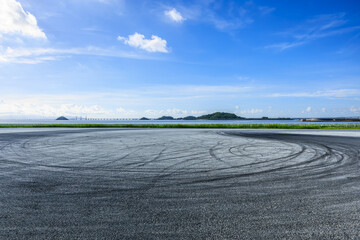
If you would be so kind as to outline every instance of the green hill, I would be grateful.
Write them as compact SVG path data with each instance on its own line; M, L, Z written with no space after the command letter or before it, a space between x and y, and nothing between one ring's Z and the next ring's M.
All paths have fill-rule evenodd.
M203 115L197 118L199 119L206 120L236 120L245 119L245 118L237 116L236 114L231 113L219 112L215 112L215 113L204 115Z
M66 117L62 116L60 117L59 117L55 120L68 120Z
M158 120L173 120L175 119L171 116L163 116L157 119Z
M183 120L194 120L198 119L194 116L186 116L188 117L184 117Z

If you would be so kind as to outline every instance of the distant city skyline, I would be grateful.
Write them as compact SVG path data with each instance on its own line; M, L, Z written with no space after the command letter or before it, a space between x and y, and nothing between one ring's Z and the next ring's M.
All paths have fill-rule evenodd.
M49 2L44 0L0 0L0 118L46 118L62 116L80 116L92 118L155 118L165 115L176 117L195 116L216 112L230 112L246 118L271 117L351 117L360 116L360 1L288 1L284 0L256 1L215 1L209 0L187 1L95 0L62 0Z

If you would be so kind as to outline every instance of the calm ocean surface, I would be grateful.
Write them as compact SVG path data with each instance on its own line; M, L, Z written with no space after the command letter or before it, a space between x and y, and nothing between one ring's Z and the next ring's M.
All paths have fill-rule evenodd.
M347 124L350 122L302 122L299 120L68 120L62 121L43 119L29 119L13 120L15 119L8 120L4 119L0 119L0 124L269 124L273 123L288 124L334 124L342 123Z

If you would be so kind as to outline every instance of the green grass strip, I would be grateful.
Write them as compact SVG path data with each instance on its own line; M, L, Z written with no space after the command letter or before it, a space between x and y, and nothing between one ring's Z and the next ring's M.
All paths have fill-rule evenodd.
M347 124L277 124L272 124L0 124L0 128L200 128L219 128L242 129L302 129L360 129L360 124L356 124L352 123Z

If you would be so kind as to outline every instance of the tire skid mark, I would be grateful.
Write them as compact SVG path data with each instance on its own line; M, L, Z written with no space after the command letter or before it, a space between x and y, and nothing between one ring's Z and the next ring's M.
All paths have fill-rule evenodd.
M112 177L123 180L124 184L134 181L137 186L132 190L172 186L175 182L196 187L202 184L220 181L224 182L228 186L237 184L244 180L253 182L260 181L270 178L273 182L277 179L321 179L325 181L338 177L351 177L355 180L359 175L359 149L357 145L350 145L325 141L309 140L305 137L289 135L276 135L268 136L222 132L209 131L206 139L195 136L188 137L192 142L191 146L177 142L176 136L165 137L156 143L150 143L154 137L142 140L141 135L118 135L114 134L100 135L88 133L84 136L77 133L51 136L29 135L20 140L1 142L0 151L0 162L13 165L19 165L18 170L26 172L29 167L34 171L63 171L68 174L81 174L85 176L91 171L100 182L110 171ZM69 148L69 151L61 155L54 157L54 153L60 153ZM98 144L96 149L88 148L94 144ZM116 146L117 151L106 152ZM111 146L106 145L110 142L103 139L110 139ZM80 137L82 143L78 143Z

